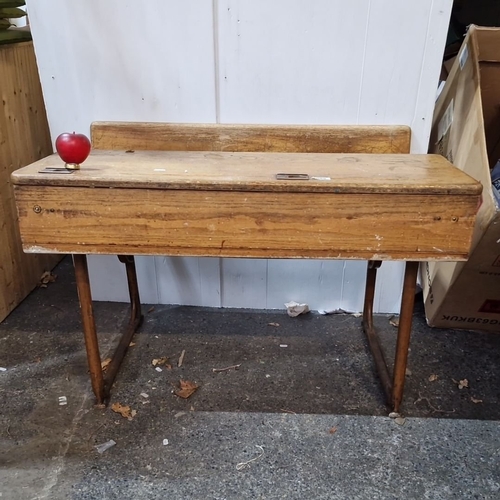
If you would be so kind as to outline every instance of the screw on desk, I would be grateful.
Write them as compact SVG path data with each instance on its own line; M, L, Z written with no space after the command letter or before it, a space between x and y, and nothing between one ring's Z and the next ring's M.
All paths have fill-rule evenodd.
M33 207L33 211L38 214L42 212L42 207L38 205L34 205Z

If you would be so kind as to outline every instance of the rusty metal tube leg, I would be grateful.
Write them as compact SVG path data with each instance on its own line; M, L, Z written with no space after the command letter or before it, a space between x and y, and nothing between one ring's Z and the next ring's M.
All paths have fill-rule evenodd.
M398 333L394 366L392 400L392 404L394 412L399 412L400 407L402 400L404 388L409 345L410 341L412 323L414 308L415 290L419 264L418 262L407 262L405 272L402 298Z
M78 292L87 357L92 387L97 400L98 405L104 404L105 394L104 382L102 370L97 336L93 312L91 290L86 255L82 255L74 254L73 258L77 288Z
M136 269L134 256L121 256L117 256L121 262L125 264L126 268L127 278L131 308L131 322L135 322L139 318L141 318L141 308L139 290Z
M391 402L392 394L392 382L387 365L376 330L373 324L373 304L374 300L377 270L381 266L381 261L369 261L368 265L363 316L363 329L366 335L373 357L380 380L388 402Z
M381 265L381 261L368 261L364 304L363 315L363 321L371 328L373 328L373 307L377 274L377 270Z
M142 322L142 320L139 291L134 258L133 256L121 256L117 256L121 262L125 264L131 305L130 318L127 326L116 348L111 361L107 368L105 378L105 396L108 397L112 386L134 334Z

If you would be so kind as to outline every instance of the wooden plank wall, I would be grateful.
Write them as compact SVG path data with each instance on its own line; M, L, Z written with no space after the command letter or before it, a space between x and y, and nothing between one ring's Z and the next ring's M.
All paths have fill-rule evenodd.
M423 0L416 2L393 0L314 0L199 0L190 3L173 0L150 0L137 23L137 5L119 0L69 2L62 0L27 0L53 139L61 132L77 130L88 133L92 121L135 121L189 123L332 124L398 124L412 127L412 153L426 153L442 55L453 0ZM362 261L277 261L233 259L138 258L139 279L144 302L197 304L215 306L281 308L287 299L307 301L313 309L338 307L355 311L362 307L366 263ZM95 299L128 301L124 276L116 258L98 257L90 262ZM395 312L399 305L402 266L397 263L382 265L375 306L377 311Z
M28 255L23 253L17 224L17 216L10 179L11 172L52 153L52 147L32 41L18 44L0 45L0 93L3 105L0 114L0 322L4 319L24 298L37 284L43 272L52 268L61 257Z

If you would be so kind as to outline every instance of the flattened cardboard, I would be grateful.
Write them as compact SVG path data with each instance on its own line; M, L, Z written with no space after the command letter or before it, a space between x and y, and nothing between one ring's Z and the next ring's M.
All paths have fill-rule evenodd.
M473 237L470 259L464 263L424 263L421 267L421 278L423 289L427 322L430 326L450 328L485 330L500 333L500 210L496 205L491 186L490 171L500 157L500 29L471 26L452 68L443 90L436 104L430 141L429 152L442 154L456 166L481 182L484 188Z

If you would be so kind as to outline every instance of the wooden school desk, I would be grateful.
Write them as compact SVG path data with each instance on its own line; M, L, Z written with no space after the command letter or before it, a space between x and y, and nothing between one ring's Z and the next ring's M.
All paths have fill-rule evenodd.
M203 256L261 258L361 259L369 261L363 319L363 324L391 410L398 412L402 401L419 260L459 261L467 259L482 186L450 164L442 156L397 154L409 150L409 130L404 127L297 127L98 123L92 125L93 152L78 172L69 173L41 173L43 169L64 166L56 154L17 171L12 175L24 252L73 254L91 382L98 404L105 403L133 334L140 325L142 317L133 255ZM131 320L106 371L103 375L94 319L86 254L117 254L126 267L131 303ZM391 377L371 318L377 268L384 260L406 260L406 266L394 369Z

